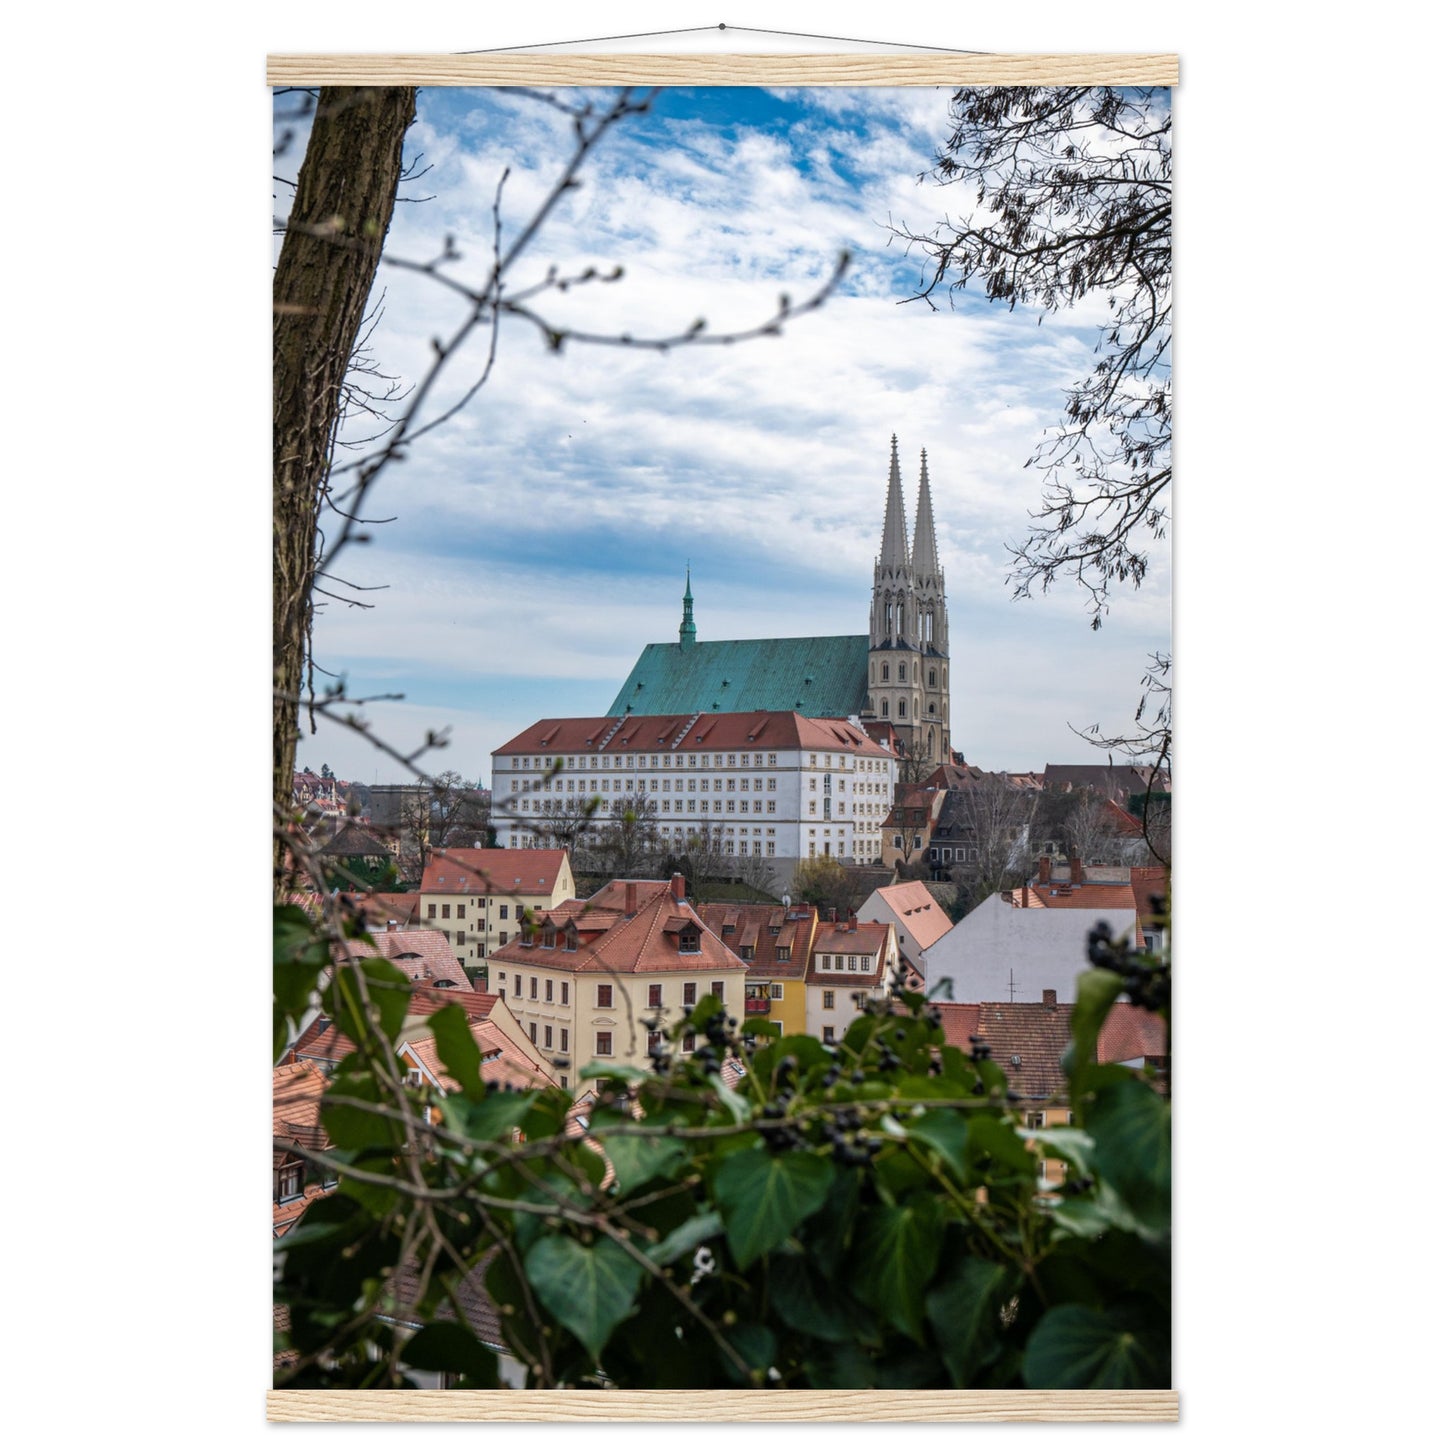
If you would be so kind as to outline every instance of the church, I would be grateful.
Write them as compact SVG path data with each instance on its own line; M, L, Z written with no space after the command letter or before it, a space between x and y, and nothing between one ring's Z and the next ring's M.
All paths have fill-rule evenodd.
M876 735L892 730L900 754L935 765L952 761L949 714L948 633L943 570L938 561L926 450L922 455L913 540L909 546L896 435L892 441L881 544L875 562L868 634L720 641L698 641L689 570L677 642L648 643L608 710L608 716L768 712L794 712L808 718L858 718Z

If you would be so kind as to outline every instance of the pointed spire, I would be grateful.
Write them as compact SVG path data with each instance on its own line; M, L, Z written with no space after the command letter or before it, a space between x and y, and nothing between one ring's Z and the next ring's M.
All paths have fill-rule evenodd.
M886 508L880 555L880 566L905 571L909 565L908 541L904 513L896 434L892 439L892 446Z
M679 643L681 648L689 648L696 643L696 628L693 616L693 598L690 585L690 561L687 567L687 577L683 603L683 616L679 631Z
M915 578L919 580L938 575L938 566L926 448L922 453L922 459L917 508L915 516L915 533L912 552L912 562Z

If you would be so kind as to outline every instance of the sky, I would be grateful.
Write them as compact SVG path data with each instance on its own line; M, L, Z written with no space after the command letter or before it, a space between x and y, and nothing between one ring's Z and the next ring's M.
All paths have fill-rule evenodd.
M1083 592L1063 584L1047 597L1013 601L1007 545L1024 537L1041 479L1024 465L1061 413L1065 388L1089 369L1103 302L1058 315L992 305L969 290L940 297L936 310L916 296L928 264L890 229L926 230L971 199L925 175L948 124L948 89L671 89L607 134L512 274L518 287L558 273L623 270L622 280L544 294L536 305L554 326L641 337L675 335L705 317L709 333L745 330L771 318L781 292L798 303L821 287L844 249L853 258L840 291L773 337L659 353L569 343L558 356L524 320L503 323L492 378L463 411L418 443L368 498L369 544L347 551L336 570L367 608L327 601L316 622L316 660L357 698L401 697L365 708L375 732L407 753L440 728L451 742L423 765L488 781L491 751L540 717L603 714L645 643L676 639L686 568L690 567L699 640L866 632L892 435L897 434L911 531L921 450L927 450L950 625L954 748L984 768L1038 769L1051 762L1103 760L1071 727L1126 731L1149 655L1171 645L1168 548L1156 548L1145 588L1118 595L1101 631L1090 630ZM540 99L511 91L422 90L404 154L423 174L404 185L386 245L390 258L431 260L450 234L461 257L446 274L477 280L489 266L498 179L504 244L536 212L571 151L570 118ZM377 366L405 387L426 372L433 338L456 329L463 303L433 278L384 264L370 348ZM322 721L300 747L299 762L368 783L400 780L399 768L360 737ZM485 357L481 336L438 386L433 413L471 386ZM279 162L286 176L300 163L304 131Z

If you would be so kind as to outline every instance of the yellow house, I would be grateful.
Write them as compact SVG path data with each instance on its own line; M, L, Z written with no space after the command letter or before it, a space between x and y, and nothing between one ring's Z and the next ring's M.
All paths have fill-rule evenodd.
M576 889L566 849L451 848L430 853L420 888L420 923L445 933L459 961L475 973L496 950L518 936L524 914L548 909L571 897Z
M765 1018L780 1034L799 1034L807 1032L807 1003L805 977L818 921L818 909L805 903L791 905L718 903L701 905L698 911L704 922L747 966L744 1007L747 1018Z

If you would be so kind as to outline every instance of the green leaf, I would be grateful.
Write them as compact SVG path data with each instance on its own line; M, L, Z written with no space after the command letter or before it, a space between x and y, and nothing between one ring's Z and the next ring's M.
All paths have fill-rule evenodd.
M729 1245L739 1267L746 1269L752 1262L787 1239L803 1220L820 1208L826 1200L834 1171L828 1161L804 1152L773 1155L760 1148L735 1152L726 1158L714 1178L713 1191L725 1225Z
M513 1093L497 1092L486 1097L472 1107L469 1113L467 1131L473 1137L481 1140L498 1141L509 1140L514 1129L519 1126L532 1107L533 1099L529 1092Z
M862 1210L854 1253L853 1291L866 1303L873 1305L895 1326L917 1342L923 1343L922 1313L924 1290L937 1264L942 1244L944 1223L942 1207L933 1195L923 1194L901 1207L879 1206Z
M1140 1311L1123 1306L1100 1312L1078 1304L1063 1304L1048 1310L1030 1337L1023 1359L1024 1382L1031 1389L1123 1389L1166 1388L1169 1383L1168 1344L1166 1332Z
M469 1018L458 1004L449 1004L435 1012L427 1019L427 1026L436 1040L438 1056L450 1077L459 1085L468 1100L479 1102L487 1097L486 1085L481 1077L482 1054L470 1027Z
M1123 978L1110 970L1091 969L1078 976L1076 1000L1070 1015L1071 1047L1066 1058L1066 1067L1071 1077L1081 1068L1095 1061L1098 1034L1112 1006L1122 990Z
M978 1374L998 1356L1002 1348L1000 1310L1008 1295L1011 1272L1000 1263L960 1254L949 1261L937 1283L930 1288L925 1298L925 1309L954 1388L968 1388Z
M667 1266L685 1257L691 1257L701 1246L722 1232L721 1216L715 1211L708 1211L697 1215L680 1225L661 1240L647 1249L648 1256L658 1265Z
M402 972L389 962L378 958L363 958L335 969L330 992L335 996L334 1025L358 1045L378 1029L390 1044L396 1041L405 1020L411 987L410 982ZM369 1005L362 1003L363 980Z
M597 1141L614 1171L618 1194L625 1196L640 1185L655 1178L670 1178L680 1164L689 1157L689 1150L681 1143L660 1133L646 1136L630 1135L605 1136Z
M361 1149L373 1146L399 1146L403 1141L403 1127L399 1122L381 1117L371 1112L347 1107L349 1099L377 1105L384 1102L379 1081L369 1072L335 1076L321 1100L321 1120L333 1145L342 1149ZM397 1101L388 1091L385 1102L388 1107L396 1107Z
M643 1276L643 1267L610 1238L599 1238L590 1246L566 1235L549 1234L533 1245L524 1258L526 1276L540 1301L561 1324L577 1337L596 1360L613 1329L630 1313Z
M961 1182L967 1182L969 1172L967 1155L968 1123L961 1113L932 1110L908 1126L908 1136L922 1141L942 1158Z
M1089 1130L1094 1140L1094 1163L1099 1176L1114 1187L1140 1222L1153 1229L1167 1228L1170 1216L1171 1159L1169 1105L1142 1081L1133 1079L1109 1085L1099 1092L1089 1112Z
M978 1114L970 1119L967 1143L968 1164L976 1170L986 1167L999 1178L1025 1177L1031 1180L1037 1175L1037 1160L1015 1128L1007 1122L991 1115Z
M844 1302L803 1258L779 1253L769 1263L769 1288L772 1305L783 1322L798 1333L833 1343L840 1343L853 1338L855 1330L854 1321Z
M453 1321L441 1321L426 1325L405 1345L400 1357L401 1362L419 1370L443 1372L462 1377L467 1388L496 1388L498 1384L498 1367L496 1355L478 1340L471 1330Z

